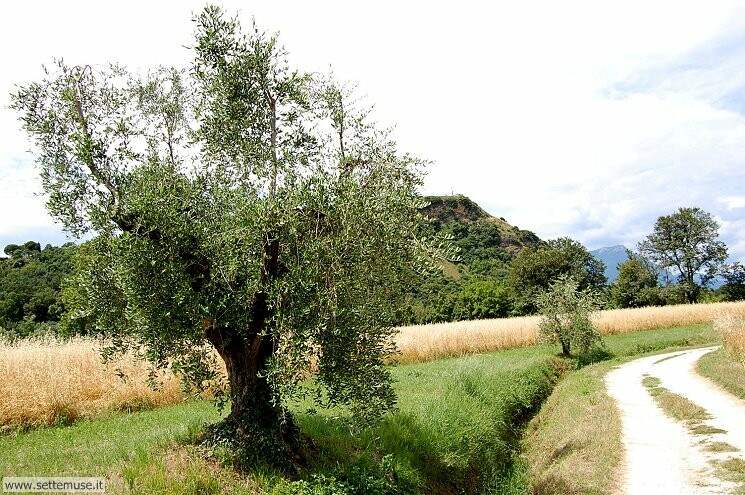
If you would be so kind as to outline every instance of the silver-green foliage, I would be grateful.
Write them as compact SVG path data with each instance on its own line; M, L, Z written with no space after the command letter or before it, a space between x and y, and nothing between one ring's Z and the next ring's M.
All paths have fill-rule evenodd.
M599 297L592 290L579 288L579 283L571 276L562 275L555 280L548 289L539 295L536 302L541 316L539 325L540 335L544 341L561 344L563 354L570 355L573 347L577 349L583 354L602 344L602 338L592 322L592 316L600 307Z
M262 395L264 382L270 384L272 405L302 389L297 386L313 369L326 392L317 396L330 404L349 403L360 416L374 416L392 406L395 400L383 360L392 350L393 312L413 272L431 268L439 246L418 234L422 161L399 151L389 132L378 127L349 89L331 80L292 69L276 37L253 29L243 33L237 20L210 6L195 17L194 63L184 68L159 68L142 75L117 67L71 67L60 61L39 81L18 88L11 98L33 143L50 212L72 233L96 236L82 248L77 274L66 292L70 320L85 321L90 331L103 332L113 339L113 353L135 348L159 365L172 365L197 382L207 377L212 345L227 364L234 411L242 402Z

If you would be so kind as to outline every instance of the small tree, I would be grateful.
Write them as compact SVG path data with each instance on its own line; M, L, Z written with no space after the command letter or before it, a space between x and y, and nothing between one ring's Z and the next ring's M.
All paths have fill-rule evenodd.
M613 301L617 306L622 308L633 307L640 307L654 303L655 300L660 298L649 297L655 293L658 286L657 272L651 264L641 257L633 254L629 250L628 255L628 259L618 266L618 277L611 287L611 294Z
M727 249L725 244L717 239L719 225L710 214L699 208L682 208L670 215L659 217L655 223L654 230L645 240L639 243L639 251L663 270L673 270L677 272L679 281L684 290L687 303L694 303L698 301L702 285L706 285L719 271L727 258Z
M395 308L407 288L412 270L435 266L429 261L436 248L419 234L421 162L399 151L389 133L373 125L364 109L337 84L291 69L277 38L253 29L246 33L217 7L208 7L195 18L194 62L189 68L161 68L141 77L120 68L69 67L61 63L42 80L17 89L12 101L36 147L36 156L50 211L71 232L98 236L82 247L77 274L67 292L68 320L85 321L89 330L107 334L116 353L135 347L158 366L172 365L185 377L199 384L208 374L214 350L224 363L229 386L230 414L211 433L211 437L238 448L239 460L248 465L257 461L287 465L300 450L298 435L285 401L307 390L298 385L314 370L317 384L326 390L313 395L323 405L348 404L359 418L372 419L393 407L395 399L384 357L391 352Z
M536 302L541 317L539 327L542 338L546 341L560 344L563 355L570 356L573 347L578 348L582 354L589 352L595 347L602 344L602 339L592 322L592 315L600 306L597 295L592 290L580 289L579 284L572 276L561 275L550 285L548 290L539 295Z

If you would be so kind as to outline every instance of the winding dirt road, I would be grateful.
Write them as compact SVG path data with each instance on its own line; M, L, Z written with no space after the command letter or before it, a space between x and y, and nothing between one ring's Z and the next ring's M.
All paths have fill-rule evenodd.
M696 373L695 364L703 355L717 348L707 348L675 352L643 358L622 365L606 375L606 385L610 396L615 399L622 416L625 465L621 492L630 495L652 494L657 495L673 495L725 494L736 493L738 485L723 478L718 463L733 458L745 459L745 403L726 392ZM685 423L674 420L663 412L642 382L646 375L659 378L661 387L685 397L707 411L712 418L702 422L713 433L696 434ZM738 450L733 452L713 452L711 446L717 442L724 442Z

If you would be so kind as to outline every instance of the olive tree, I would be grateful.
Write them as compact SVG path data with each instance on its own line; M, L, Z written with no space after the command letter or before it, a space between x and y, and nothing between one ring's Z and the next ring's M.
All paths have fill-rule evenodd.
M432 241L419 237L421 161L400 152L387 131L376 126L350 91L330 80L292 70L276 37L254 29L243 32L238 21L209 6L195 17L194 62L187 68L160 68L136 75L121 67L71 67L60 62L39 81L17 88L12 103L32 139L49 210L72 234L95 236L81 250L77 275L67 291L68 316L109 337L113 353L135 348L158 366L170 366L196 383L209 377L214 351L225 364L231 412L209 435L239 449L246 464L261 460L283 464L301 451L297 430L286 408L287 400L309 389L298 385L313 373L319 386L314 398L325 405L348 404L357 418L374 418L394 406L395 398L383 358L392 351L394 310L414 270L432 268L437 250Z
M571 276L565 274L559 276L549 287L537 297L536 304L541 315L539 325L540 334L543 340L550 342L558 342L561 346L563 355L570 356L573 347L579 348L581 353L586 353L602 343L602 338L592 322L592 316L600 307L597 295L592 290L580 288L579 282Z
M726 245L718 239L718 224L711 214L699 208L679 208L677 212L657 218L653 231L646 239L639 243L639 251L663 270L674 270L684 290L686 301L690 303L697 303L701 289L700 283L705 285L719 272L728 255Z

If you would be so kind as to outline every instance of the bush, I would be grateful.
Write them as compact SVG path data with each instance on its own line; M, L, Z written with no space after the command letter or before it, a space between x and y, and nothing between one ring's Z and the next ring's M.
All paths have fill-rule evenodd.
M392 456L386 455L382 460L379 467L373 467L353 465L343 469L339 468L335 474L313 474L309 480L302 480L291 482L283 480L273 488L270 495L403 495L417 492L416 488L403 481L398 479Z
M536 299L536 304L542 317L539 324L540 335L546 341L560 343L563 355L570 356L572 347L579 348L581 354L587 354L598 347L602 347L602 339L598 331L593 324L591 319L592 313L598 310L600 305L596 294L588 289L580 289L577 281L571 276L562 275L543 293Z

